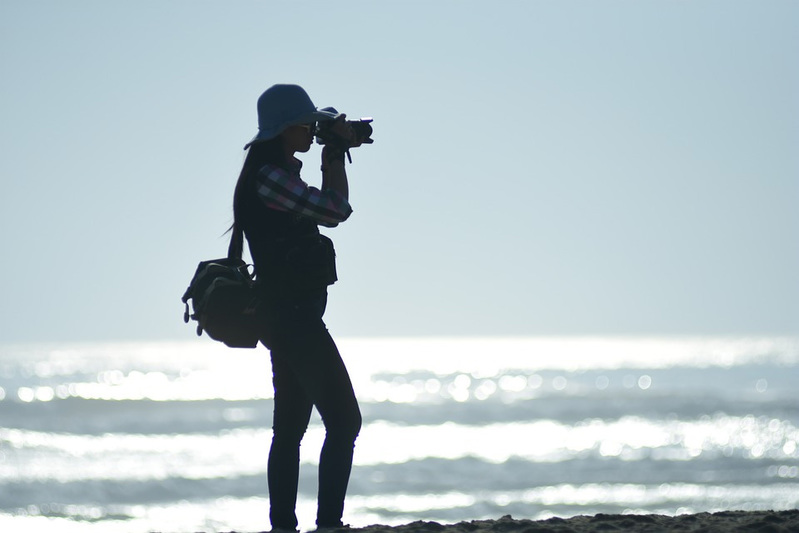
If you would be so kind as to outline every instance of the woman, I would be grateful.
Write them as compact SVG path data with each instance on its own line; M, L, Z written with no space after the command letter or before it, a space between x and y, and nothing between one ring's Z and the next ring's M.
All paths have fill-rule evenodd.
M334 253L331 242L319 233L318 226L334 227L348 218L352 210L348 202L348 186L343 150L325 146L322 151L322 185L320 189L309 186L300 179L301 162L293 156L298 152L308 152L312 143L317 120L333 121L333 129L343 137L351 140L354 136L343 115L317 109L303 89L296 85L275 85L264 92L258 100L259 132L245 148L249 148L234 194L234 223L246 236L261 293L262 343L270 349L273 373L274 397L273 437L268 462L268 480L270 499L270 518L273 530L296 530L298 523L295 512L298 484L300 442L307 427L313 406L320 412L327 434L320 455L317 528L342 528L343 505L352 463L354 443L361 426L361 416L348 373L336 347L322 319L327 300L327 286L336 280Z

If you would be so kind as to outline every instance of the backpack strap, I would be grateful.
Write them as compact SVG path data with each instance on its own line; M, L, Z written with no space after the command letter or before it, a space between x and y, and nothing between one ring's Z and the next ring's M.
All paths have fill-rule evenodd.
M231 232L231 237L228 250L228 258L235 259L242 259L244 238L242 229L234 222Z

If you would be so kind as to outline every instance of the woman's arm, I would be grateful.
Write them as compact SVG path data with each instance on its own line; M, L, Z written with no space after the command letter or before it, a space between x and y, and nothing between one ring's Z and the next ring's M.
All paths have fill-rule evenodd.
M349 194L348 182L344 160L344 152L325 146L322 151L322 190L332 189L338 193L346 200L348 200Z
M348 218L352 211L347 199L344 195L333 187L322 190L309 186L300 179L298 175L289 173L283 168L271 165L266 165L260 171L255 178L257 194L267 207L282 211L294 212L313 219L319 224L329 227L333 227ZM344 182L346 186L346 174Z

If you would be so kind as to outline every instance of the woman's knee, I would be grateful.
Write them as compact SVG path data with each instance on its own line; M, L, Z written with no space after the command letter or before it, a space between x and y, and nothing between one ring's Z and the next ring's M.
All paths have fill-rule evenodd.
M323 416L327 435L332 436L343 441L355 441L360 432L362 425L362 417L357 404L353 408L333 418L329 417L326 421Z
M359 434L362 427L362 417L360 411L356 406L349 428L349 432L354 440Z

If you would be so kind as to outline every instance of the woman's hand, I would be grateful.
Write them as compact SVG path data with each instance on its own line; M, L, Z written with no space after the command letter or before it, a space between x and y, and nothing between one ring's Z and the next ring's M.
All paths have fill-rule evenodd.
M322 189L334 189L346 199L348 199L349 193L348 183L344 161L344 157L346 150L339 147L325 144L323 147L321 156L322 162L321 170L323 178ZM334 122L331 127L333 132L345 139L354 139L355 135L352 127L345 122L346 115L342 114Z
M340 144L336 143L334 144L324 144L322 151L322 165L323 169L338 162L344 164L344 155L347 148L342 148ZM346 114L341 114L335 119L331 125L324 126L336 136L341 138L349 143L354 137L354 132L351 126L346 123Z
M355 131L350 124L346 122L346 114L341 114L332 122L331 131L337 136L346 141L348 147L355 147L360 145L361 143L357 142Z

